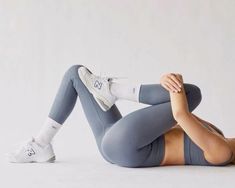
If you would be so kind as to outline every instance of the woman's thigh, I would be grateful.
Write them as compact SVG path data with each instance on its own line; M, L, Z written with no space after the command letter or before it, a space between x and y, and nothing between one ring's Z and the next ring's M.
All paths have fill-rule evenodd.
M160 158L163 156L157 156L160 148L161 155L164 149L164 145L163 134L169 130L170 128L174 126L176 122L173 117L170 102L151 106L133 112L127 115L118 121L106 132L104 136L101 144L101 148L105 156L112 162L122 166L136 167L145 166L155 166L159 165L161 161L158 160L158 157Z

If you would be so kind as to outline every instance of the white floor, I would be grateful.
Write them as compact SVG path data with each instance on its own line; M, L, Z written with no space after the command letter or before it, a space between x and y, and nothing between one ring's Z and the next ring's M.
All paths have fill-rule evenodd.
M114 188L127 187L160 187L158 188L166 187L170 187L174 188L178 187L182 188L187 187L187 188L210 187L216 188L223 187L229 188L235 187L234 178L235 180L235 166L221 167L184 166L170 166L147 168L125 168L110 164L99 157L82 155L70 157L68 153L63 156L57 157L58 158L57 162L53 163L35 164L37 163L27 164L14 164L8 163L4 160L1 160L1 178L0 187L8 188L22 187L26 188L28 187L35 188L39 187L42 188L53 187L60 188L64 187L68 188L79 187L85 188L104 187Z

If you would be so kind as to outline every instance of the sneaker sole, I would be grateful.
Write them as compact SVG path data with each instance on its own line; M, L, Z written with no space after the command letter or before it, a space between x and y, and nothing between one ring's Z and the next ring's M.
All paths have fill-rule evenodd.
M11 163L54 163L56 159L56 157L54 156L45 161L30 161L20 162L16 160L16 159L9 156L8 157L8 161Z
M45 161L32 161L28 163L54 163L56 159L56 157L54 156L49 159Z
M46 162L53 163L55 162L56 158L54 155L53 157L46 161Z
M101 99L94 97L96 101L104 111L106 111L110 109Z

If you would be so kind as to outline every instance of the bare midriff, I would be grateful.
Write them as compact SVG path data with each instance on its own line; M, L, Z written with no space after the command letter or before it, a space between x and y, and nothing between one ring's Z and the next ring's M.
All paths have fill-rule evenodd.
M169 131L164 134L165 144L165 150L164 157L160 165L160 166L169 165L181 165L185 164L184 157L184 132L182 128L178 125L176 125L169 130Z

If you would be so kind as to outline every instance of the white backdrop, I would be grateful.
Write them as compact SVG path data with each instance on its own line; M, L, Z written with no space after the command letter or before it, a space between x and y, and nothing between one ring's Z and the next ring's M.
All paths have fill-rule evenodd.
M213 123L224 131L225 135L229 137L235 136L234 113L235 97L234 71L235 67L235 0L181 0L177 1L171 0L97 0L50 0L44 1L30 0L0 0L0 109L1 119L0 146L6 150L8 146L28 138L36 134L48 113L62 77L67 68L74 64L84 64L97 74L117 76L127 76L131 82L158 83L161 75L167 72L178 72L183 74L185 82L196 84L201 88L203 99L200 105L194 112L201 117ZM94 154L102 160L96 147L94 138L86 120L78 100L76 107L57 136L55 146L59 157L68 157L63 152L65 148L69 157L73 151L73 156L88 155ZM117 104L123 115L144 105L120 100ZM67 146L76 143L79 149L75 151Z

